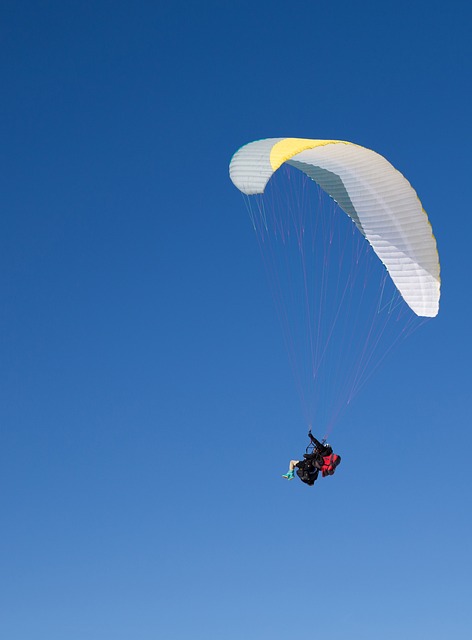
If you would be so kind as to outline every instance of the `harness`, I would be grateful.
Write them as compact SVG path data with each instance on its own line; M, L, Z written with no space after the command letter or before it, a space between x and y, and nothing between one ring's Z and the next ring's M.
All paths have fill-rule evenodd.
M341 461L341 457L338 455L333 453L328 456L323 457L323 464L321 468L322 476L325 477L328 475L333 475L337 467Z
M323 456L314 442L310 441L306 449L306 453L305 457L308 455L319 454L318 462L316 465L322 473L323 477L334 474L336 467L341 463L341 457L333 452L331 447L329 445L330 454ZM323 447L326 443L326 439L325 438L320 442Z

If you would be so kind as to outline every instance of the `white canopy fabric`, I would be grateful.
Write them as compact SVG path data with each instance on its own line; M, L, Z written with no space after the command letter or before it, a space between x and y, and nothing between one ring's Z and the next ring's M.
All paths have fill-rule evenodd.
M291 138L271 138L250 143L235 153L230 164L230 176L237 189L248 195L261 194L275 171L285 162L304 172L324 189L352 219L387 269L395 285L406 302L418 316L434 317L438 314L440 293L440 268L437 247L428 218L415 191L405 177L383 157L375 152L358 145L344 141Z

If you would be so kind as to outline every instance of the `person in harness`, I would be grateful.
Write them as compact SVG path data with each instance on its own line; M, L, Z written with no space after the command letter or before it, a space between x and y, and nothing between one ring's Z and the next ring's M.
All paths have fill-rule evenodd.
M310 429L308 435L310 439L310 443L307 448L302 460L291 460L289 466L289 471L281 477L291 480L294 479L295 469L297 474L301 481L312 487L317 480L320 470L323 478L334 473L341 460L341 456L333 453L332 447L324 439L321 443L313 436Z

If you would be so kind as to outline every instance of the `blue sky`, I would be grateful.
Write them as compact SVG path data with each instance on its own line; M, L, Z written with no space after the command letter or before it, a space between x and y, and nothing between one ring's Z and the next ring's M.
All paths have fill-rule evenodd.
M470 169L470 10L464 2L371 3L263 2L7 2L1 8L0 336L1 636L11 640L154 639L283 640L297 632L363 639L471 637L470 588L472 516L469 496L471 313L468 279L471 225L467 193ZM440 314L395 351L342 418L331 439L344 458L338 473L312 489L280 479L288 459L304 451L306 431L255 239L240 196L228 178L228 162L236 149L250 140L275 136L347 139L377 150L406 175L422 198L438 240L443 284Z

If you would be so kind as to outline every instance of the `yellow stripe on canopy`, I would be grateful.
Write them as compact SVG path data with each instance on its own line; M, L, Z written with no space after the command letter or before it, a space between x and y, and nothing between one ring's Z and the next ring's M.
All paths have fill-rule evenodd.
M275 171L285 162L290 159L295 155L306 150L328 145L329 144L353 144L348 142L336 140L321 140L297 138L286 138L273 145L270 154L270 161L273 171Z

